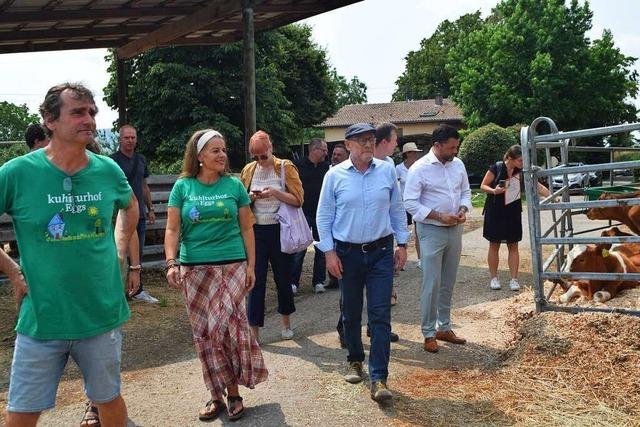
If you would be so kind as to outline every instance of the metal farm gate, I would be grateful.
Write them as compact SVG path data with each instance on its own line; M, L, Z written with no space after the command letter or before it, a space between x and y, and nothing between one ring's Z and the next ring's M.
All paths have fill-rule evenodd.
M593 279L606 280L640 280L640 273L568 273L567 255L574 245L605 243L640 243L640 236L600 237L579 237L577 236L609 227L596 227L586 230L574 231L573 216L584 214L588 208L601 207L640 205L640 198L583 201L571 200L568 175L585 172L613 171L615 169L640 169L640 161L614 162L594 165L568 166L570 145L574 140L581 138L610 135L640 130L640 123L564 132L559 132L555 123L547 117L539 117L529 126L521 129L521 142L524 164L525 186L532 258L532 268L536 307L537 311L558 311L575 313L587 311L602 312L617 312L640 316L640 309L565 306L554 303L550 299L559 282L563 280ZM552 165L551 149L560 149L560 167L545 169L539 166L539 155L544 155L544 164ZM537 191L537 183L541 180L546 180L551 193L549 197L541 199ZM562 187L554 191L553 176L563 176ZM549 129L550 133L538 135L537 128L544 123ZM552 283L545 289L545 280Z

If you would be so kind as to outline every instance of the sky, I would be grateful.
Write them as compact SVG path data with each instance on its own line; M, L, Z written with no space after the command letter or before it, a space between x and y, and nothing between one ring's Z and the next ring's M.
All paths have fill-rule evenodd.
M432 0L366 0L330 12L302 21L313 27L313 37L316 43L327 50L330 61L339 73L349 78L356 76L367 84L368 101L372 103L390 101L395 88L395 81L404 72L406 54L410 51L419 49L420 41L433 33L439 23L446 19L453 20L463 14L481 10L485 17L496 4L497 0L451 0L447 2ZM107 65L104 59L107 50L102 49L11 54L0 55L0 100L28 106L35 113L49 87L64 81L81 81L94 91L100 112L97 117L98 128L110 128L118 113L110 109L102 100L102 90L108 82ZM591 39L599 38L605 28L612 31L616 45L626 55L640 58L640 6L637 0L594 0L589 2L594 13L592 31L588 34ZM634 66L640 73L640 60ZM640 97L634 101L640 108Z

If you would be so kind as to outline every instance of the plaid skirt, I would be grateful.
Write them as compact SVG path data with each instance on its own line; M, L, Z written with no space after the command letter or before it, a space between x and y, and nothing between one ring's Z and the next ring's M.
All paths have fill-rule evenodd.
M231 264L186 266L180 266L183 285L183 294L192 330L195 347L202 365L204 381L207 389L220 399L225 395L226 388L237 384L252 388L257 384L266 380L268 375L259 345L251 333L246 314L245 302L246 290L245 285L246 261Z

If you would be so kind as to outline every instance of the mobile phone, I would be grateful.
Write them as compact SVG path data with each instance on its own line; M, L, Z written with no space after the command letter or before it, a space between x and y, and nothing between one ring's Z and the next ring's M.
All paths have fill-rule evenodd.
M498 185L498 187L500 187L504 188L506 184L506 180L499 180Z

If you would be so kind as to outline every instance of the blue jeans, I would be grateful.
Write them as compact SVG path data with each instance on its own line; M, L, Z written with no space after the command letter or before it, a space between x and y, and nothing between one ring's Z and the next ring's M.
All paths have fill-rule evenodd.
M253 225L255 240L255 274L256 278L254 287L249 294L247 307L248 321L251 326L264 327L266 285L268 266L270 261L273 272L278 298L278 314L289 315L295 312L294 298L290 283L291 266L290 265L291 255L282 252L280 244L280 224L266 225Z
M391 328L390 319L391 307L390 303L393 281L393 237L389 236L385 245L365 253L356 246L336 242L336 252L342 263L344 272L340 284L342 303L342 321L344 329L344 338L347 345L349 362L357 361L362 362L365 357L361 336L361 324L363 304L363 293L366 288L368 321L371 334L371 342L369 358L369 373L371 381L386 381L388 374L388 366L390 354L390 334Z
M324 284L326 277L326 262L324 253L316 248L314 248L314 261L313 268L312 287L320 283ZM293 255L291 282L293 284L299 285L304 259L307 252L306 249ZM313 237L315 241L319 241L319 237L316 224L315 217L306 216L307 221L312 230Z
M122 328L118 327L110 331L97 336L76 340L37 340L22 334L17 334L11 370L7 410L11 412L24 413L36 413L54 407L58 385L69 357L73 358L80 369L84 380L85 393L90 400L97 403L108 403L120 395L120 373L122 338Z

